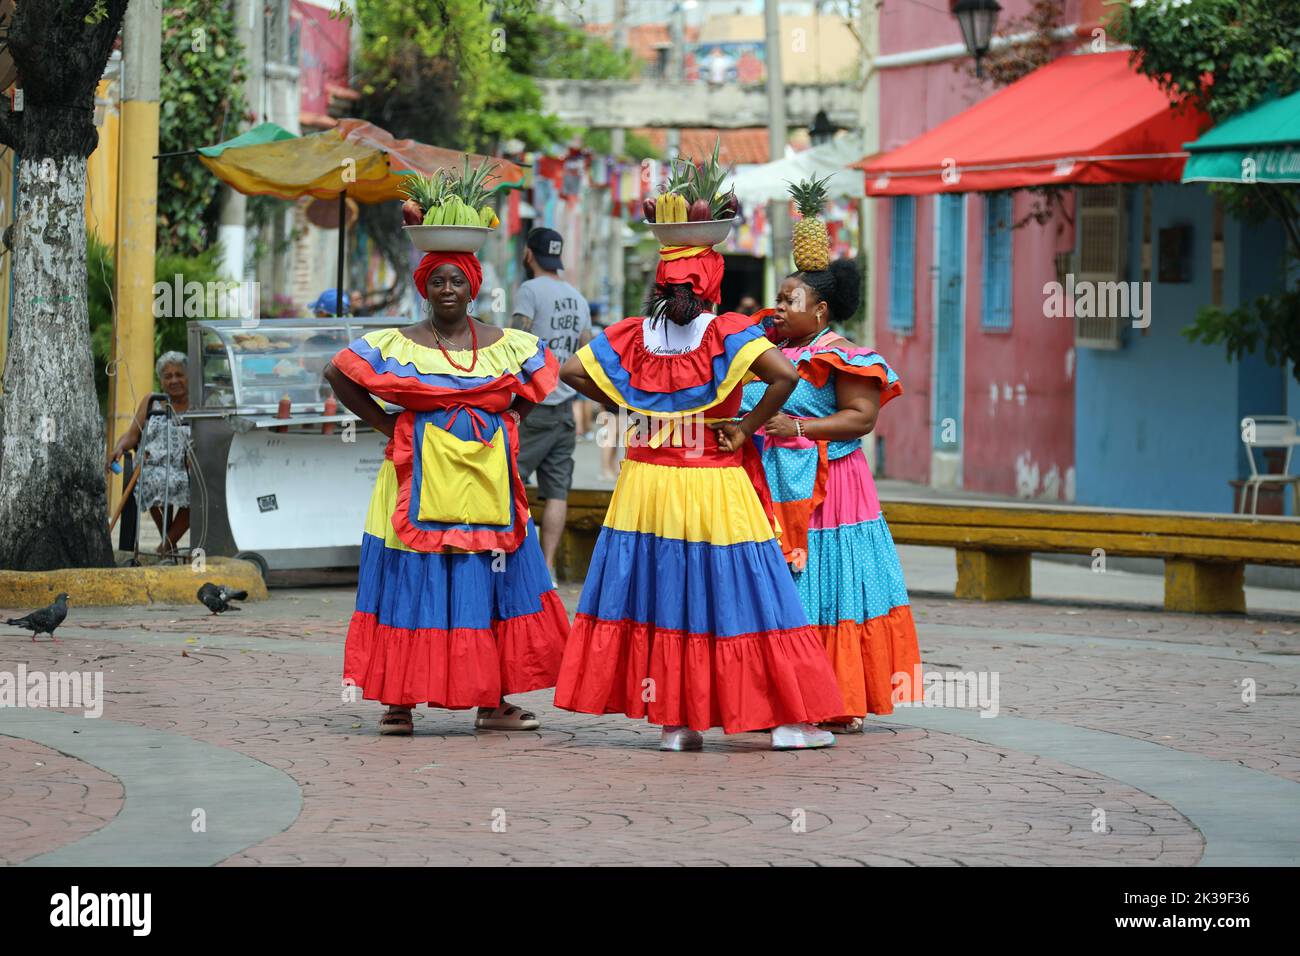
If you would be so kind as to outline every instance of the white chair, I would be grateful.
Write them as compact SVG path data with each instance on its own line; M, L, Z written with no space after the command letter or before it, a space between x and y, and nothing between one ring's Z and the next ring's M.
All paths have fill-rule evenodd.
M1293 513L1300 518L1300 475L1291 474L1291 463L1293 451L1300 440L1295 419L1287 416L1271 415L1247 416L1242 423L1242 440L1245 445L1251 474L1243 484L1240 505L1243 514L1247 509L1247 501L1253 488L1254 495L1249 506L1249 514L1257 513L1259 490L1265 484L1291 485L1293 493ZM1255 456L1256 449L1280 449L1286 451L1281 473L1260 473Z

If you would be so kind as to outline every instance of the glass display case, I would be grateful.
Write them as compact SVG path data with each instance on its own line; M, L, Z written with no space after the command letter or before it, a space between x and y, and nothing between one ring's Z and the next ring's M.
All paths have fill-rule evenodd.
M329 390L322 377L323 369L338 351L370 330L406 323L401 317L343 318L262 320L250 326L237 319L190 322L189 329L191 408L224 409L244 414L274 414L283 398L288 396L294 414L321 413Z
M384 460L387 436L368 427L342 406L325 411L330 392L321 375L336 352L371 330L409 324L402 317L266 320L247 326L238 319L189 322L188 335L191 406L183 417L191 426L195 460L190 469L192 543L207 554L238 557L254 562L264 573L275 570L357 566L365 514L375 477ZM279 417L281 399L290 401L287 417Z

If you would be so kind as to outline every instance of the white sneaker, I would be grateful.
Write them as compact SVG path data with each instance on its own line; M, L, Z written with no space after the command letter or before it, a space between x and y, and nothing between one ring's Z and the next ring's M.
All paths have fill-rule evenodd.
M660 751L694 751L701 750L703 745L703 735L699 732L683 726L665 726L662 730L661 739L659 747Z
M829 732L818 729L810 723L799 723L783 725L772 730L771 735L771 747L776 750L811 749L834 746L836 737Z

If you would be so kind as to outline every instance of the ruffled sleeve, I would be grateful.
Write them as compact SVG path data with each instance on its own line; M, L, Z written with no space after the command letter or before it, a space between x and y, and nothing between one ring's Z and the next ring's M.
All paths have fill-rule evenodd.
M556 388L559 380L559 363L553 352L535 336L518 330L511 330L532 340L535 346L529 354L527 347L519 349L521 358L511 388L516 394L527 401L539 403Z
M831 344L822 348L802 350L795 363L803 377L817 387L824 386L832 373L846 374L876 381L880 384L880 407L903 393L903 387L898 375L880 354L872 349Z
M576 353L589 377L612 401L635 412L664 417L677 417L698 414L723 402L742 384L746 372L759 355L774 347L751 317L728 312L713 319L699 346L686 355L657 355L645 349L642 333L643 317L629 317L610 327Z
M540 402L558 384L558 360L537 337L521 330L507 329L500 340L481 348L473 368L467 371L451 363L439 350L418 345L395 328L370 332L335 355L332 362L340 371L376 397L408 409L426 409L455 403L476 404L491 408L505 408L515 393L529 401Z

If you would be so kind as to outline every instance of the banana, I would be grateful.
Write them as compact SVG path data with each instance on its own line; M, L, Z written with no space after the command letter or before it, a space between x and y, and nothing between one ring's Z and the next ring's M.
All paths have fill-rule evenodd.
M687 221L687 207L685 197L680 194L674 194L674 222L683 222Z
M661 193L656 196L655 201L655 222L660 223L667 221L666 200L666 194Z
M433 203L425 214L424 225L443 225L444 208L442 204L438 203Z
M494 211L491 206L485 205L479 211L479 225L489 228L495 228L499 221Z

